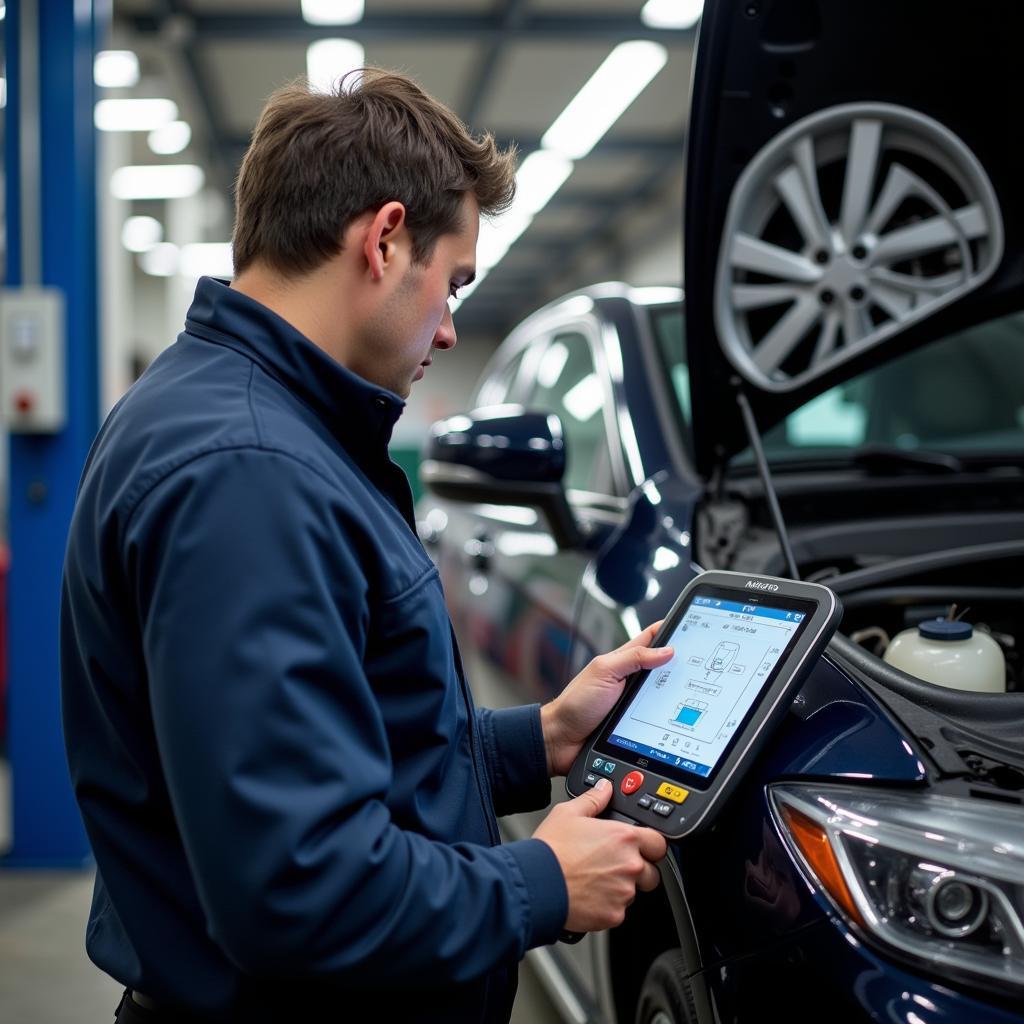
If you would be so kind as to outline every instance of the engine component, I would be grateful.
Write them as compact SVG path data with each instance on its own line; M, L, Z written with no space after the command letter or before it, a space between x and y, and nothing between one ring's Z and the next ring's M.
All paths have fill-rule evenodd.
M987 633L975 629L967 622L932 619L899 633L886 648L883 660L897 668L926 681L953 688L981 692L1006 692L1006 666L1002 649Z

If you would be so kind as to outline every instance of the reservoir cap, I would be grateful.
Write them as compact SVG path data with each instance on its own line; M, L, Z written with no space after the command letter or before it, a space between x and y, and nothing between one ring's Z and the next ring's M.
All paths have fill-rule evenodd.
M973 628L970 623L962 621L951 621L943 619L934 619L922 622L918 626L919 635L928 639L942 641L961 641L970 639L973 634Z

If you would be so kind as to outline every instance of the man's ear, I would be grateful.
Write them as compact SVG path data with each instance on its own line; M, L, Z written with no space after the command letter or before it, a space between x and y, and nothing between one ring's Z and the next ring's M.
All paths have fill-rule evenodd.
M396 242L405 232L405 206L397 201L391 201L382 206L373 217L363 239L363 251L372 280L380 280L389 264L394 260L397 249Z

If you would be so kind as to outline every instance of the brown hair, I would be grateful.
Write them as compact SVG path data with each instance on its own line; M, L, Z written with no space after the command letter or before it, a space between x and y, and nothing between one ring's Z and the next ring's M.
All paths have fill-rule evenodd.
M236 275L259 259L289 277L309 272L341 251L343 232L356 216L395 200L403 203L415 261L428 262L437 238L460 229L462 196L472 191L483 214L496 214L509 207L514 196L515 149L498 150L492 135L473 136L459 118L405 75L367 67L344 77L333 94L315 93L302 81L282 87L270 97L261 115L237 177L233 256Z

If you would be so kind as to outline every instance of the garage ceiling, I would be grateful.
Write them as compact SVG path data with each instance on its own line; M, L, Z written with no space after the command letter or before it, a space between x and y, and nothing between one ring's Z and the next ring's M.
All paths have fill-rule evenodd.
M499 334L546 299L596 279L621 277L630 255L630 224L657 205L667 223L682 218L682 161L694 31L654 30L640 20L641 0L369 0L362 22L351 26L311 26L302 19L298 0L115 0L112 46L132 48L139 54L143 78L127 95L170 95L194 128L189 158L205 166L211 186L227 197L250 132L266 97L280 84L304 74L306 46L320 37L347 36L364 44L367 63L404 70L451 107L476 131L490 130L503 142L517 142L523 157L538 147L541 135L619 41L654 38L669 49L667 65L591 152L459 312L460 326ZM141 138L133 140L137 162L158 162ZM231 223L209 224L206 241L225 240Z

